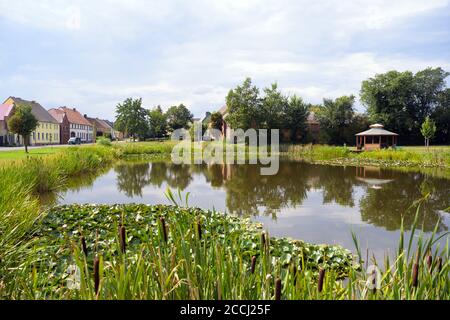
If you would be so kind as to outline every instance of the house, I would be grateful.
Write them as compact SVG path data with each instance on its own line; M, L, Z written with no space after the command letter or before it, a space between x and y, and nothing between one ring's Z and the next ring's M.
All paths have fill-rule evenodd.
M7 146L8 144L8 134L9 136L7 125L8 116L9 116L12 110L13 106L12 104L0 104L0 146Z
M113 137L112 138L116 140L122 140L124 139L124 135L123 133L119 131L114 128L114 122L107 120L102 120L105 121L112 129L112 133Z
M80 138L82 143L89 143L93 142L94 135L93 126L76 108L60 107L58 108L51 109L48 111L52 114L60 114L64 113L66 116L69 124L68 131L66 127L64 133L64 137L67 137L67 133L70 138L75 137ZM63 144L68 142L63 140ZM62 119L60 118L57 120L61 121Z
M94 129L94 133L93 134L94 138L99 137L105 136L111 139L115 139L115 134L113 129L109 124L109 123L104 120L97 118L91 118L86 116L88 115L84 115L85 118L90 122Z
M5 100L4 104L13 106L6 118L10 117L14 112L14 108L19 105L26 105L31 107L31 111L38 121L38 125L35 131L31 133L29 145L39 145L60 144L60 126L57 120L43 107L35 101L30 101L15 97L10 97ZM23 138L15 134L13 134L6 129L8 131L6 141L2 142L5 144L18 146L23 144Z
M65 111L58 109L50 109L49 112L59 123L60 125L60 144L67 144L68 141L70 137L70 123L66 114Z

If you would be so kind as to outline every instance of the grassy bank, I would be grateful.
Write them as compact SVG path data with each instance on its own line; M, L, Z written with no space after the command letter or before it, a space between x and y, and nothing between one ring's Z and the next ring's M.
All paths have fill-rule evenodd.
M8 269L17 263L17 258L22 256L24 251L30 243L23 236L32 230L39 219L43 209L39 200L39 195L48 192L59 190L65 186L68 179L80 175L100 170L114 159L109 149L98 147L86 147L84 148L67 148L64 153L60 152L42 157L30 157L23 159L1 163L0 168L0 268L1 274L6 274Z
M418 253L410 253L410 239L402 239L397 256L392 262L386 261L384 270L380 270L379 277L373 276L370 270L360 268L348 251L338 246L310 245L301 241L271 238L256 224L243 219L210 211L175 206L119 205L112 206L92 205L55 207L43 221L35 234L35 245L38 250L34 256L29 258L15 274L13 281L4 286L1 292L4 296L22 299L277 299L450 299L448 247L431 252L433 238L426 241L419 238ZM375 289L367 287L375 281Z
M281 153L288 156L295 157L311 162L344 165L371 165L391 167L431 167L450 168L450 147L437 147L428 149L420 147L400 147L396 149L388 149L360 152L354 152L353 148L318 145L282 145L280 148Z

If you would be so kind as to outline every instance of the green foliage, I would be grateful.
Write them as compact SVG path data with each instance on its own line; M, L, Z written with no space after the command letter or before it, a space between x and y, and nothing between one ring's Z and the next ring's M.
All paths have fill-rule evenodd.
M284 120L285 120L284 112L286 111L288 104L288 98L283 95L278 89L277 83L273 83L270 87L264 88L264 96L262 99L261 108L263 121L262 122L262 127L268 129L279 129L285 126Z
M447 89L445 89L445 78L450 74L439 68L428 68L414 74L409 71L402 72L392 71L383 74L379 74L363 82L361 89L361 100L366 107L371 122L378 122L384 124L387 129L399 133L402 137L402 141L408 143L417 143L421 140L419 134L421 125L427 116L431 116L440 109L440 112L444 111L448 112L449 105L445 103L443 97ZM440 130L439 125L436 129Z
M306 123L309 113L309 105L304 102L302 98L294 95L289 98L289 102L284 105L284 112L283 121L284 127L291 129L291 139L295 142L298 130L304 140L308 131Z
M110 139L106 137L98 137L96 143L99 145L104 146L108 146L106 147L112 146L112 143Z
M212 211L174 206L122 205L107 206L87 205L54 207L34 234L41 249L36 256L38 271L33 275L31 264L23 269L22 279L17 279L14 298L44 299L71 298L93 299L92 272L86 267L92 265L94 255L101 257L104 267L102 272L99 299L211 299L219 297L226 299L258 299L272 297L271 287L257 285L269 275L273 277L290 274L293 265L310 273L308 284L314 284L319 267L325 268L336 278L341 278L353 268L358 268L349 251L339 246L315 245L284 238L271 238L264 232L265 242L261 242L262 226L248 220ZM81 272L80 290L72 290L67 287L67 269L75 264ZM118 234L118 224L126 227L126 253L122 251ZM258 263L254 276L248 273L252 256L257 256ZM81 234L86 239L87 257L82 254L80 243ZM29 291L32 282L34 289ZM218 289L217 282L221 283Z
M181 104L177 106L173 106L168 109L166 113L167 123L170 130L173 131L179 129L188 129L191 123L192 123L193 115L187 108L187 107L182 104Z
M324 98L323 105L317 108L316 116L320 124L320 129L327 138L327 143L333 144L352 143L355 138L349 141L347 131L351 127L354 115L354 111L353 107L355 99L355 96L343 96L333 100Z
M211 128L213 129L222 130L223 122L223 117L221 113L219 112L213 112L211 115L210 120Z
M148 116L150 136L152 138L162 138L166 136L167 134L167 118L165 114L163 112L160 106L158 106L152 110L150 110Z
M8 122L8 126L10 131L23 137L25 148L25 152L28 152L27 145L28 147L30 134L35 130L38 124L38 120L36 118L32 113L32 107L27 105L17 105L14 110L14 114L9 118Z
M430 119L431 118L427 116L423 124L422 123L421 132L422 134L425 139L425 142L426 146L429 146L429 142L434 136L436 132L436 125L434 121Z
M258 128L259 126L261 104L261 100L259 97L259 89L255 86L253 86L250 78L246 78L242 85L238 85L235 89L230 90L226 98L227 112L228 112L227 121L231 128L237 128L245 130L254 127Z
M115 128L120 131L124 133L133 137L133 141L136 138L143 138L148 131L148 123L147 119L148 111L142 107L142 98L137 99L127 98L123 103L119 103L116 108L116 115Z

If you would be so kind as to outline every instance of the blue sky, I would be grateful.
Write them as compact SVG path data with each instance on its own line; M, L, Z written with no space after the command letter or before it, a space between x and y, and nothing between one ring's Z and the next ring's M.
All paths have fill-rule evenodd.
M361 81L376 74L394 69L415 71L428 67L440 66L450 72L450 0L418 0L274 1L146 1L142 0L66 1L0 0L0 99L4 100L11 95L38 101L47 108L62 106L76 107L84 113L113 120L115 105L128 97L142 97L145 106L149 108L159 104L164 108L184 102L198 118L208 111L218 109L224 104L227 91L249 77L261 88L276 80L284 93L301 95L307 102L320 103L324 97L333 98L341 95L358 94Z

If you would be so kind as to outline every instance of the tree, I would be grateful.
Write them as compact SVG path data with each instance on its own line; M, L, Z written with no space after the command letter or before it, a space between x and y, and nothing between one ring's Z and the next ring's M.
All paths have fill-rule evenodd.
M437 128L436 135L434 139L435 143L444 144L450 144L450 88L449 88L439 93L438 100L438 104L431 116L435 123Z
M323 106L319 107L317 111L317 117L320 124L320 127L329 143L334 144L351 143L346 138L346 131L351 125L354 114L353 106L355 98L352 94L351 96L343 96L334 100L330 99L323 99Z
M8 126L11 131L12 132L19 135L23 138L25 148L25 152L28 153L29 138L31 134L36 128L38 124L38 120L36 118L32 113L32 107L28 105L20 105L15 107L13 114L8 121Z
M403 136L402 140L408 143L416 143L421 140L419 130L421 125L427 116L431 116L439 106L439 98L441 94L445 89L445 78L450 74L439 68L428 68L414 74L409 71L402 72L392 71L383 74L379 74L374 77L367 80L363 81L360 94L362 103L366 106L370 121L383 123L387 129L392 130Z
M213 129L222 130L223 124L223 115L219 112L213 112L211 115L210 120L211 128Z
M150 137L155 138L161 138L166 136L167 134L167 119L160 106L158 106L152 110L151 109L148 113L149 129Z
M143 138L148 130L148 123L147 119L148 111L142 107L142 98L137 99L127 98L123 103L119 103L116 107L116 120L115 125L116 129L123 132L127 135L131 135L133 137L133 141L135 141L136 137Z
M265 128L269 129L280 129L283 125L282 123L284 119L284 112L288 104L288 100L278 89L277 83L273 83L271 86L264 89L265 96L262 100L261 108L262 114L262 123Z
M227 121L231 128L235 129L239 128L240 129L246 130L253 127L257 128L259 127L260 113L261 100L259 97L259 89L255 86L253 86L250 78L246 78L242 85L238 85L235 89L230 90L226 98L227 112L228 112Z
M188 129L190 124L191 123L193 118L193 114L187 109L187 107L182 104L179 104L181 105L171 107L167 110L166 115L168 127L173 131L175 130L185 128L183 129Z
M300 131L303 139L306 135L307 130L307 126L306 122L309 114L309 107L302 99L302 98L295 95L294 94L284 106L283 123L283 127L289 128L291 131L291 139L295 141L296 140L297 132Z
M430 117L426 117L425 121L423 123L421 128L421 132L423 136L425 139L425 146L429 147L429 141L434 137L436 130L436 126L433 120L430 119Z

